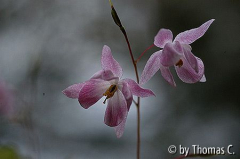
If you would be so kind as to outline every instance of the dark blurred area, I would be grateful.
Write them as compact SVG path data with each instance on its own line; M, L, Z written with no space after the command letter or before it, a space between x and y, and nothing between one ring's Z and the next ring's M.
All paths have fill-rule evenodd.
M101 53L103 45L108 45L111 49L114 57L123 68L124 73L123 78L135 78L126 42L118 27L113 22L108 1L86 0L79 1L75 0L0 0L0 80L5 82L14 95L14 114L9 118L0 115L0 158L49 159L101 159L112 158L116 159L129 158L136 158L136 107L132 105L128 117L124 134L121 139L116 138L114 129L105 125L103 121L106 106L101 101L87 110L83 109L76 100L70 99L63 95L61 91L70 85L88 80L95 72L101 69ZM195 144L204 147L226 147L232 144L235 155L224 155L209 157L215 159L240 159L240 100L239 96L240 80L240 0L234 0L180 0L161 0L145 1L141 0L117 1L112 0L114 5L128 34L132 49L136 58L149 46L153 44L153 40L160 28L166 28L172 30L174 37L179 33L199 26L210 19L216 19L203 37L191 44L194 54L202 59L205 65L206 83L186 84L179 80L174 69L171 69L178 87L172 88L161 76L159 71L144 87L154 90L156 97L143 98L141 104L141 129L142 141L141 154L142 158L158 159L175 158L180 154L170 155L167 148L171 145L190 147ZM150 55L159 49L155 47L147 52L138 65L140 75ZM2 153L11 157L6 158L2 156Z

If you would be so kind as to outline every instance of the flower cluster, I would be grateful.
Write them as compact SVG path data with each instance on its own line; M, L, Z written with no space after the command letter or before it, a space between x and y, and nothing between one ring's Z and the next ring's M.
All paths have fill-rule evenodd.
M115 131L118 138L122 136L129 109L133 100L133 95L140 97L144 97L153 96L154 94L151 90L145 89L140 86L150 80L157 71L160 70L163 77L167 82L173 86L177 86L170 71L169 67L174 66L178 76L184 82L188 83L205 82L206 80L204 73L204 65L201 59L193 55L190 44L203 36L211 24L215 20L213 19L203 24L199 27L194 29L188 30L177 35L173 41L173 33L168 29L161 29L155 37L154 40L154 45L162 49L154 53L147 62L140 79L140 85L133 80L131 79L121 79L122 75L122 69L118 62L113 57L110 48L106 44L103 48L101 61L102 69L94 74L90 79L82 83L74 84L62 91L68 98L76 98L83 108L87 109L93 105L103 97L105 97L103 104L107 102L107 106L104 119L105 124L116 129Z
M155 95L151 90L144 89L137 84L134 80L130 79L121 79L122 75L122 69L118 62L113 58L111 51L109 47L105 45L102 51L102 57L101 59L102 69L94 74L89 80L82 83L75 84L66 88L63 92L67 97L72 98L77 98L81 106L86 109L95 104L99 100L103 97L106 96L103 102L105 104L106 100L108 102L105 114L104 120L105 124L111 127L115 127L117 137L121 137L123 133L127 115L133 100L133 95L140 97L146 97Z

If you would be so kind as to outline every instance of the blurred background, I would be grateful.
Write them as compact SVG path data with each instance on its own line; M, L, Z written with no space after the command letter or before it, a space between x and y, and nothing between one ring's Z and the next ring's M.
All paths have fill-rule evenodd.
M114 57L123 68L124 72L123 78L130 78L135 79L133 69L125 40L119 29L114 23L110 14L110 7L108 1L90 0L0 0L0 80L12 101L9 105L9 111L2 111L0 117L0 158L47 159L111 159L136 158L136 106L132 105L128 117L124 134L121 139L116 138L114 129L105 125L103 121L106 105L102 105L102 99L95 105L87 110L83 109L78 102L63 95L61 91L70 85L88 80L95 72L101 69L100 59L103 45L108 45L111 49ZM119 1L112 0L114 5L128 34L132 49L136 58L149 46L153 43L153 39L161 27L171 29L175 37L179 33L199 26L210 19L216 19L204 36L192 44L193 53L204 61L207 83L186 84L179 80L173 68L172 70L177 84L176 88L171 87L161 76L159 72L143 87L153 89L157 97L143 98L141 104L141 136L142 141L141 154L142 158L158 159L175 158L180 154L170 155L166 149L171 145L191 147L191 145L199 145L203 147L226 147L233 144L232 150L237 154L210 157L214 159L240 159L240 100L239 96L240 80L240 0L234 0L180 0L157 0L147 1L143 0ZM138 65L140 75L151 54L160 49L155 47L147 52Z

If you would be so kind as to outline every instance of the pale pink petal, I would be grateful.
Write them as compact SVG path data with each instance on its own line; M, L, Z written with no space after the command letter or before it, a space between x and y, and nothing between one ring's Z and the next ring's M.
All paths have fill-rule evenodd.
M167 43L164 47L162 53L160 57L160 62L163 66L168 67L175 65L180 59L181 58L183 54L183 50L180 43L178 42L174 42L176 43Z
M108 104L106 109L105 116L104 120L105 124L111 127L113 127L117 126L124 120L127 115L128 112L127 107L127 103L124 96L120 90L117 90L114 95L115 96L111 97L108 101Z
M105 70L100 70L94 74L93 75L90 79L102 79L102 75L104 71Z
M93 79L98 79L109 80L114 79L119 77L114 77L114 75L111 70L101 70L97 72L90 78Z
M199 82L206 82L206 78L204 74L203 76Z
M150 56L150 57L145 66L140 79L140 85L144 84L150 80L153 76L159 69L161 64L160 63L160 58L159 58L162 52L163 51L158 51L156 52Z
M172 42L173 38L173 34L172 34L171 30L167 29L160 29L160 30L157 34L154 39L154 45L158 46L158 47L162 48L164 47L166 43L171 42Z
M79 96L79 94L82 88L85 84L85 82L81 83L80 83L72 85L62 91L63 94L70 98L78 98Z
M121 78L122 74L122 69L118 62L113 58L110 48L106 45L104 45L102 52L102 59L101 57L102 68L105 70L111 70L113 72L114 76L116 76L120 78Z
M188 45L184 45L183 49L184 47L184 52L185 58L186 58L188 62L195 71L198 72L198 63L197 59L193 54L191 51L191 47Z
M192 43L204 35L207 30L214 20L215 19L212 19L208 21L201 25L200 27L185 31L177 35L174 41L179 41L181 43L186 44L190 44Z
M124 81L128 83L128 87L129 87L133 95L140 97L142 97L155 96L155 95L151 90L147 89L145 89L139 86L134 80L128 79L124 79Z
M172 75L169 68L167 67L162 66L160 67L161 73L161 74L166 81L171 85L175 87L176 87L176 84Z
M91 79L84 85L79 94L78 100L81 106L86 109L93 105L94 104L101 98L103 97L103 95L108 88L109 88L111 84L107 81L106 81L99 79Z
M176 71L179 77L183 82L190 83L194 83L198 82L203 78L204 72L204 65L201 59L199 58L197 58L198 64L198 69L199 71L197 72L194 70L185 58L181 59L183 60L183 65L181 67L175 66Z
M133 96L132 93L128 87L128 84L127 83L123 81L122 83L123 85L122 90L121 90L126 100L127 104L128 112L129 110L133 100Z
M123 135L125 127L127 117L123 118L125 119L117 126L113 128L115 128L115 132L118 139L119 138Z
M127 106L128 112L132 103L133 97L131 92L128 87L128 84L127 83L123 81L122 84L123 84L122 91L123 94L125 98L127 103ZM115 132L118 139L119 138L123 135L125 127L125 122L126 124L127 115L124 119L118 126L114 127L115 128Z

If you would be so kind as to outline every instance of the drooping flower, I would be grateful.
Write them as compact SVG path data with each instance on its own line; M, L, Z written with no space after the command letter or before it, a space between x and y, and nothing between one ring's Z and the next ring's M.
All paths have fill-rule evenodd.
M146 89L144 89L137 84L134 80L128 79L121 79L122 75L122 69L118 62L113 58L111 51L109 47L105 45L102 51L102 57L101 59L102 69L94 74L89 80L82 83L75 84L68 87L63 92L67 97L72 98L78 98L79 103L83 108L87 109L96 103L100 99L105 96L103 103L108 102L105 114L104 120L105 124L111 127L115 127L117 137L121 137L123 133L126 120L128 112L132 103L133 95L140 97L146 97L154 95L153 91Z
M204 73L204 65L201 59L193 55L191 46L189 45L204 35L207 30L214 20L214 19L204 22L200 27L185 31L177 35L173 41L173 35L170 29L161 29L155 37L154 40L154 45L162 49L162 50L155 52L150 58L147 62L140 79L140 84L144 84L160 69L162 75L167 82L174 86L176 86L175 82L171 73L168 67L174 66L178 76L182 81L188 83L205 82L206 80Z
M0 81L0 116L9 117L10 117L12 112L13 112L13 95L11 91L10 91L5 83L5 82Z

